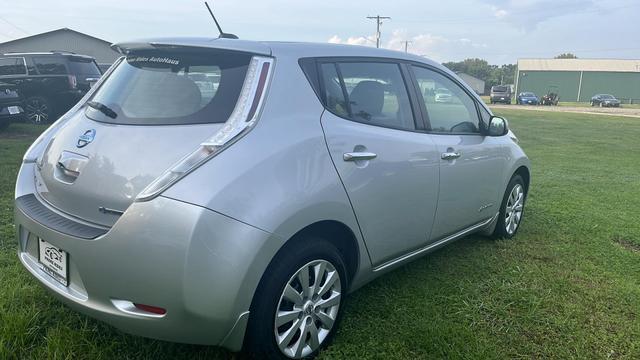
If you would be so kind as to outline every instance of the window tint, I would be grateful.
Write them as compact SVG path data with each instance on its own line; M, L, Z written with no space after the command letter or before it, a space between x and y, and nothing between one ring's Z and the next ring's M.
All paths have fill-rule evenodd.
M23 58L2 58L0 61L0 75L19 75L26 74L26 69L24 63Z
M97 91L91 100L104 104L110 108L117 114L116 118L111 118L92 108L87 108L87 115L98 121L125 124L176 124L223 123L227 121L237 102L244 81L251 55L225 51L204 50L196 51L155 51L130 54L111 74Z
M388 63L362 62L358 63L352 62L342 62L337 64L341 80L341 85L346 91L348 99L346 103L348 117L356 121L374 125L403 129L415 129L414 119L406 87L398 64ZM332 85L326 85L329 80L325 79L325 88L327 92ZM335 89L331 90L339 98L340 96ZM339 108L335 113L339 115Z
M420 90L422 94L432 131L442 133L479 133L479 121L475 103L473 99L457 84L453 81L440 73L420 67L413 67Z
M339 77L334 63L321 63L322 82L324 86L323 99L328 110L341 117L349 117L348 109Z
M71 57L68 64L70 73L74 74L89 75L100 76L101 74L99 69L95 63L92 59L88 59L75 57Z
M67 73L65 65L61 57L34 57L33 59L39 74L44 75L63 75Z

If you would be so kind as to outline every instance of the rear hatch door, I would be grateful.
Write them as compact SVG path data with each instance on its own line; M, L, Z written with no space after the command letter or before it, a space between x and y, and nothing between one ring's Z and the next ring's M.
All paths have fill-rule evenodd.
M38 161L36 184L41 197L58 210L95 224L111 226L145 187L171 166L198 147L201 142L215 134L229 117L238 99L251 55L233 51L193 49L173 49L169 50L147 50L128 54L96 91L88 101L93 105L81 107L55 135Z

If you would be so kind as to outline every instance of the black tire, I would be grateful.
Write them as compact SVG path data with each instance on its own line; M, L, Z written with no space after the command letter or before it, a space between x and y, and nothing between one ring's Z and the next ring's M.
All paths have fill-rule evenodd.
M54 112L50 102L47 98L40 96L31 96L25 100L25 118L26 122L34 124L48 124L54 120Z
M527 189L523 179L521 176L516 174L511 179L505 191L501 205L496 225L492 237L497 239L506 238L508 239L514 237L517 233L524 217L524 206L526 202L527 194ZM514 231L510 231L507 227L507 204L512 193L517 186L521 187L523 193L522 206L522 210L515 229Z
M309 237L288 247L284 248L272 261L262 278L254 297L250 312L250 317L243 349L244 356L253 359L290 359L279 348L275 339L275 316L285 287L298 270L311 262L318 260L324 260L330 262L337 271L341 286L341 293L338 311L336 318L330 331L316 350L304 357L304 359L310 359L315 357L319 351L326 347L331 341L339 324L343 310L344 297L348 288L346 267L341 254L331 243L321 238Z

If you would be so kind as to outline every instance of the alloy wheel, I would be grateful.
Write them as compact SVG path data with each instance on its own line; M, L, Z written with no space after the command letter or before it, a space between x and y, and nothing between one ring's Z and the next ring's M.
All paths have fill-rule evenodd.
M37 124L46 123L49 119L49 113L50 111L48 106L43 100L36 98L27 100L26 107L26 113L28 120L32 123Z
M342 290L339 272L328 260L314 260L299 268L289 280L285 286L276 309L274 324L274 330L276 343L283 354L290 358L299 359L310 355L320 347L330 333L336 321L341 301Z
M522 185L516 184L513 188L508 198L506 206L505 217L505 227L506 231L509 235L513 235L516 231L519 225L522 216L524 205L524 190Z

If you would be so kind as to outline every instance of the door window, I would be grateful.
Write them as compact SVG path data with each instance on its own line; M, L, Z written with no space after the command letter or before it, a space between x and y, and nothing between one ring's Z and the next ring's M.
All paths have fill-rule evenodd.
M362 123L398 129L415 130L414 118L406 86L399 65L394 63L358 62L340 62L336 64L337 68L333 68L334 64L327 63L322 65L322 79L324 87L325 106L335 114Z
M437 133L476 134L480 132L480 124L475 102L457 83L445 76L437 72L421 67L413 66L414 73L422 96L432 131Z
M0 61L0 76L9 75L22 75L26 74L26 70L23 58L2 58Z

